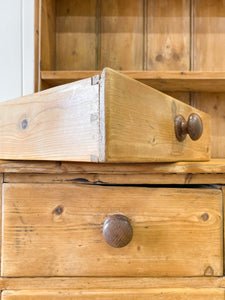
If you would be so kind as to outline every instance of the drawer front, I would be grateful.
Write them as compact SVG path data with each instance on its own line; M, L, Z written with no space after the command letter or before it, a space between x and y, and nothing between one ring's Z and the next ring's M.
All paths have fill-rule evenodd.
M135 299L144 300L182 300L186 299L199 300L224 300L224 289L184 289L179 288L177 289L153 289L115 290L108 290L110 289L102 290L86 290L52 291L5 291L2 296L2 300L51 300L62 299L66 300L83 299L106 299L115 300L122 299L131 300Z
M122 187L85 186L56 184L3 184L3 234L2 257L2 276L16 277L33 276L204 276L220 276L223 272L222 201L221 191L213 189L194 189ZM109 245L115 241L106 242L107 238L103 233L103 226L106 219L115 215L123 215L127 217L128 222L122 220L126 233L131 237L130 226L133 231L133 237L124 248L115 248ZM116 234L121 230L112 221Z

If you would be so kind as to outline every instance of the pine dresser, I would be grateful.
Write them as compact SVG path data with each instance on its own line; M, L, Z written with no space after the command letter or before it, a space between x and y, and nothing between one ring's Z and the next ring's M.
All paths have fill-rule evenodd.
M0 104L0 135L1 225L1 273L0 284L3 300L141 299L166 300L190 299L199 300L225 300L224 246L225 138L225 21L225 0L53 0L35 0L35 91L40 93ZM80 95L79 109L73 106L73 99Z

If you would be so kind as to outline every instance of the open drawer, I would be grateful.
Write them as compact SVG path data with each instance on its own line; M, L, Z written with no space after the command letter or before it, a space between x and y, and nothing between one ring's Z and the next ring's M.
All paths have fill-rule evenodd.
M198 161L210 159L210 119L209 115L139 82L106 67L101 75L47 90L40 93L0 103L0 159L45 160L97 162L141 162Z

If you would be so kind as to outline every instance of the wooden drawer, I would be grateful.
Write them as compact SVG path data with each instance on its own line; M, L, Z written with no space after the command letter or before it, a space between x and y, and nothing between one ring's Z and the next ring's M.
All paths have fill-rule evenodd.
M0 103L0 159L45 160L72 161L101 162L136 162L169 161L193 161L209 160L211 151L210 132L210 119L209 115L128 77L110 69L106 68L102 73L100 78L91 78L48 90L41 93L27 96L21 98ZM181 114L187 122L188 126L183 126L181 122L176 122L177 118L181 121ZM181 135L183 140L178 137L182 127L188 134Z
M115 300L122 299L131 300L135 299L146 300L150 299L153 300L182 300L186 299L197 300L224 300L224 289L188 289L184 288L170 289L156 289L126 289L112 290L108 289L102 290L78 290L56 291L7 291L3 292L2 296L2 300L48 300L63 299L67 300L82 299L105 299Z
M105 186L83 186L68 184L19 184L3 184L3 234L2 257L2 276L10 277L39 276L204 276L221 276L223 272L222 197L220 189L157 188ZM102 233L104 222L110 215L121 214L127 217L133 229L133 237L129 244L122 248L114 248L107 244Z

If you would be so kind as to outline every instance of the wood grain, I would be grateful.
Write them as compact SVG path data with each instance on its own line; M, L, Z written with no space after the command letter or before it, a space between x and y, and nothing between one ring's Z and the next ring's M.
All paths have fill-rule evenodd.
M169 96L131 79L124 75L114 71L106 67L101 75L105 77L105 122L106 156L105 161L110 162L140 162L194 160L206 160L210 158L210 120L209 116ZM202 137L197 141L193 141L188 137L183 142L179 142L175 136L174 125L174 120L176 116L180 114L187 118L192 113L197 113L202 119L204 128Z
M56 60L55 51L55 1L49 0L42 0L41 3L41 32L39 33L41 38L41 70L54 70L55 68L55 58Z
M1 290L39 290L51 290L58 291L62 290L87 289L96 289L101 290L106 288L111 289L122 289L126 286L126 289L141 289L158 288L162 289L167 288L187 288L191 289L192 288L196 289L203 288L225 288L225 277L122 277L124 278L118 277L30 277L4 278L0 277L0 286Z
M186 160L191 161L206 160L210 159L210 119L208 115L189 106L165 94L161 93L111 69L105 68L101 75L101 79L91 78L48 90L44 93L36 94L2 103L0 105L1 126L0 133L1 142L0 147L0 159L6 159L77 161L100 162L140 162L179 161ZM196 142L187 137L183 142L178 141L175 134L174 121L177 115L181 114L187 119L191 113L197 113L202 120L204 129L201 138Z
M190 40L190 0L179 1L175 0L170 1L166 0L161 1L147 0L146 11L146 35L145 33L146 41L146 70L163 71L167 72L173 70L177 71L181 69L180 76L180 80L176 82L178 90L181 91L187 81L182 81L182 76L186 74L185 70L190 70L190 48L189 44ZM176 89L170 77L167 83L167 79L158 80L158 82L153 82L153 88L156 83L157 89L162 90L163 86L169 86L171 92L170 95L190 105L190 97L189 93L175 93ZM189 89L184 88L184 91L189 91ZM190 88L194 88L192 84Z
M54 88L45 92L39 93L8 101L0 104L1 115L0 128L1 143L0 146L0 156L2 159L45 160L61 160L96 161L99 154L99 90L97 85L92 85L90 78L85 80L69 84L58 88Z
M222 0L215 1L211 0L204 1L202 0L193 1L194 27L194 38L193 42L194 52L194 70L201 71L225 71L224 44L225 46L225 2ZM223 112L225 108L224 100L225 94L205 94L195 94L194 100L196 107L205 111L212 116L212 157L225 157L225 138L223 129L225 124L224 116Z
M225 184L225 177L224 173L218 174L191 174L193 173L180 174L166 173L168 174L152 173L153 174L145 173L122 173L120 174L107 173L103 174L74 173L66 174L22 174L8 173L4 174L4 183L49 183L70 184L97 185L141 185L170 184L192 185L193 184L207 184L211 185L216 184Z
M43 0L39 2L40 4L39 8L40 12L39 18L39 40L40 44L39 45L40 57L39 66L40 70L55 70L56 64L56 53L55 49L56 45L55 24L55 1L49 0ZM38 90L43 90L49 87L46 82L40 79L38 87Z
M147 41L147 70L180 70L185 71L190 69L190 30L189 32L190 24L190 1L188 0L181 1L173 0L164 0L158 1L152 0L148 0L147 17L147 31L146 35Z
M63 0L65 1L56 0L56 20L55 18L56 25L56 70L92 70L96 69L96 0Z
M223 130L225 123L224 124L225 116L225 103L224 105L225 94L223 93L218 94L212 93L213 94L202 93L198 93L196 94L195 95L195 103L197 108L206 112L211 115L212 121L211 133L212 139L212 157L219 158L221 158L225 156L225 152L224 148L225 144L224 130Z
M3 197L3 233L2 276L10 277L33 276L175 276L221 276L223 272L222 202L221 191L213 189L188 189L120 187L87 186L47 184L4 184ZM133 239L126 247L119 249L112 248L104 240L102 234L102 226L107 217L116 213L123 214L128 217L133 228Z
M35 0L34 3L34 23L35 21L34 28L34 41L35 45L34 52L34 91L37 92L39 91L39 83L41 79L41 76L40 71L41 73L40 64L41 59L40 54L41 56L40 49L40 38L39 40L40 32L40 8L39 10L40 4L40 0Z
M1 246L0 251L0 257L1 257L2 241L2 188L3 178L3 174L0 174L0 248ZM0 267L2 262L2 261L0 258Z
M132 1L128 0L108 0L106 1L101 1L100 12L101 16L100 25L100 35L99 68L101 69L105 67L111 67L118 70L143 70L143 1L135 0Z
M82 299L110 299L114 300L121 299L131 300L136 299L145 300L149 299L156 300L177 300L182 299L205 300L224 300L224 289L176 289L172 288L170 289L134 289L126 290L128 289L113 290L109 289L99 290L80 290L58 291L60 292L52 291L10 291L4 291L2 295L2 300L48 300L63 299L67 300Z
M166 163L159 163L123 164L119 163L115 164L104 163L100 164L65 162L56 162L34 161L14 161L0 160L0 172L2 173L25 174L30 173L34 175L35 173L44 174L93 174L124 175L155 174L165 175L169 174L187 175L192 174L200 176L200 175L221 176L225 173L225 159L213 159L206 162L188 162Z
M152 87L161 91L178 92L189 92L193 91L198 92L225 92L225 72L219 72L183 71L170 71L167 70L163 71L120 71L121 73ZM42 80L46 82L50 86L55 86L78 80L84 79L90 77L101 74L101 71L42 71L41 76ZM182 93L183 98L187 97L187 93ZM178 95L173 97L180 99Z

